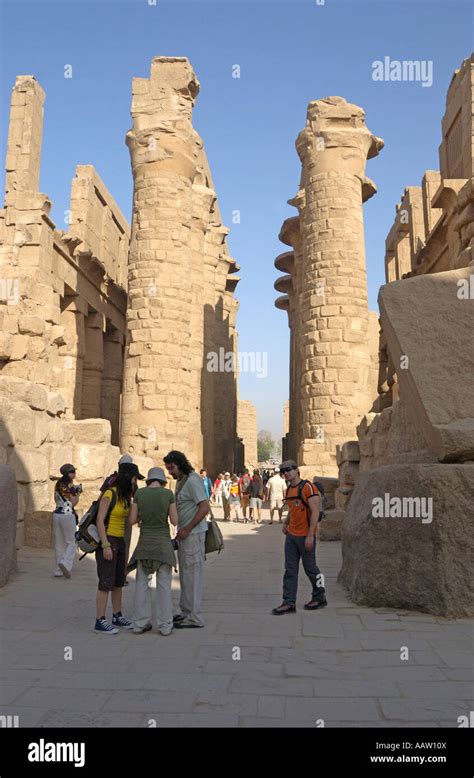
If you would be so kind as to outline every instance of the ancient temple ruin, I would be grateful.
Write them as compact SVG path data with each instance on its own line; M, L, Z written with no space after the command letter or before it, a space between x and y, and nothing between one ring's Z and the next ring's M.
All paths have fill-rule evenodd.
M237 352L236 316L238 304L234 296L238 266L230 256L226 241L229 230L223 225L202 140L192 126L192 108L200 86L187 59L157 57L152 61L150 78L133 79L132 128L127 135L134 179L132 227L92 165L77 166L64 230L57 227L49 217L51 202L39 189L43 118L44 91L34 76L19 76L13 88L6 160L6 197L0 218L0 463L14 469L18 492L16 544L51 545L52 483L64 461L74 462L85 489L82 505L89 505L105 475L114 470L121 451L129 451L143 469L161 462L169 448L184 449L195 467L205 466L212 475L222 468L232 470L255 449L248 426L244 430L247 452L237 430L237 372L213 372L207 368L213 351Z
M278 256L274 265L287 273L274 284L283 294L276 302L277 307L287 310L290 330L290 388L289 431L283 442L284 456L297 459L304 471L316 467L320 475L333 476L337 474L336 446L348 438L371 398L370 381L372 369L369 342L374 333L373 318L369 320L362 210L362 204L376 192L375 186L365 175L366 160L376 156L384 143L367 129L363 110L337 96L311 102L308 107L306 126L297 139L296 146L302 165L300 190L290 202L300 214L285 220L279 238L293 249Z
M406 188L386 242L386 284L380 288L377 348L366 322L366 297L356 291L352 310L347 299L339 299L330 312L324 309L317 283L326 291L325 275L330 275L330 293L335 295L333 275L353 276L355 290L363 286L365 263L362 242L350 253L325 256L322 238L341 237L331 230L330 213L336 218L341 193L336 173L330 190L318 192L322 176L339 152L331 148L342 135L345 122L362 128L363 116L338 97L310 103L305 139L297 145L303 160L303 187L294 202L302 211L311 201L315 216L328 221L307 227L313 216L294 217L285 223L280 237L295 249L276 259L276 266L288 273L275 287L287 294L275 304L288 310L292 337L292 378L290 386L289 431L285 441L286 450L314 473L327 473L328 454L339 468L334 510L328 514L333 538L342 536L343 564L339 578L355 601L368 605L415 609L449 617L474 614L474 591L472 578L474 451L474 350L471 342L474 323L474 188L473 141L474 57L470 56L454 74L447 95L440 150L440 171L426 171L421 185ZM334 416L341 390L335 362L325 362L333 355L345 354L346 332L357 350L343 405L349 418L345 443L335 437ZM321 159L305 171L304 159L312 160L319 137L324 139L324 114L331 110L338 127L321 146ZM361 163L356 171L354 148L342 154L359 182L360 199L374 188L364 177ZM314 444L315 424L330 425L319 449ZM360 375L370 376L364 401L360 384ZM330 408L332 414L312 416L313 409L319 414ZM308 431L314 437L309 447L305 442ZM358 236L358 216L351 223ZM346 165L340 178L346 188ZM337 320L345 311L344 326ZM314 268L308 262L314 250ZM374 140L371 151L381 144Z

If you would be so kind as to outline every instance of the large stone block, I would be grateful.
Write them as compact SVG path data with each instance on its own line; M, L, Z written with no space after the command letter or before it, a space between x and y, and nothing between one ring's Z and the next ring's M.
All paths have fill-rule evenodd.
M372 607L388 607L410 609L453 618L474 615L474 582L472 574L472 564L474 545L474 513L472 509L472 485L474 481L474 463L459 464L425 464L391 465L360 473L348 507L342 530L343 565L338 580L345 585L353 601ZM404 516L397 517L398 502L394 500L383 518L374 516L374 500L385 500L405 497ZM418 517L413 516L413 498L420 498Z
M16 534L18 505L17 492L17 487L15 474L12 468L6 465L0 465L0 499L2 507L0 514L0 587L5 585L11 576L17 571L16 560Z
M75 421L66 422L66 432L71 433L72 437L76 444L82 444L96 446L101 443L110 443L111 433L111 428L110 421L103 419L87 419Z
M24 542L26 546L38 548L51 548L54 546L53 535L52 511L33 511L35 512L25 514L24 529Z
M15 471L16 479L19 483L27 484L35 482L43 482L47 481L49 467L47 458L44 454L37 450L23 448L15 449L8 462Z
M472 460L474 456L474 393L468 389L469 378L474 374L474 350L472 346L472 332L474 328L474 307L471 300L462 295L463 286L469 286L472 268L467 267L458 270L424 275L393 282L381 287L379 298L382 327L394 365L399 365L401 357L408 357L408 369L397 370L400 392L407 404L411 419L439 460L448 462Z
M341 539L341 531L343 520L346 513L342 510L330 510L326 512L325 519L319 524L319 539L322 541L332 541Z

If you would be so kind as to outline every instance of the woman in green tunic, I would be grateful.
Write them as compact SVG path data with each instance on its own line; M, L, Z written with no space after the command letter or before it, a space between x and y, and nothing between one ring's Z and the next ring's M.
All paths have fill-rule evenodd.
M129 571L136 569L136 579L133 624L133 632L139 634L152 629L151 589L153 584L153 576L157 575L154 606L155 621L160 634L166 636L171 634L173 627L173 613L171 592L172 568L176 566L176 558L170 534L170 524L177 526L178 516L173 492L165 487L167 478L162 468L156 467L148 472L146 486L136 491L129 518L132 525L139 522L140 526L140 534L138 542L128 566Z

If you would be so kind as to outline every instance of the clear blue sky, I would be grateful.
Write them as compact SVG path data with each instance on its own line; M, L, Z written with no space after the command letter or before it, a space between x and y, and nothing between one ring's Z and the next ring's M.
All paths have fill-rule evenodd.
M367 175L375 181L380 192L364 206L370 307L377 311L377 291L383 280L384 240L393 220L395 205L407 185L418 185L425 169L438 169L440 122L452 73L472 49L472 11L469 3L445 0L441 2L376 0L369 2L328 0L321 6L314 0L192 0L157 0L154 6L146 0L97 0L91 4L74 0L2 2L1 105L2 145L5 149L10 91L17 74L34 74L46 91L41 187L53 200L52 216L60 229L69 203L70 184L76 164L93 164L127 217L131 218L132 184L129 156L123 137L130 126L131 77L148 77L151 58L156 55L188 56L202 85L193 120L205 142L225 224L232 227L229 242L231 252L241 266L241 280L236 291L240 304L238 323L240 351L268 351L268 378L241 375L240 396L257 404L260 427L282 434L282 406L288 395L288 331L286 315L274 308L276 271L272 260L285 248L277 239L282 221L297 212L285 202L297 192L301 168L293 143L304 125L308 100L338 94L366 109L368 127L386 141L381 155L368 163ZM433 60L434 80L431 89L418 83L373 82L372 63L387 56L397 60ZM241 225L231 225L232 211L241 210ZM241 79L232 79L232 65L241 65ZM64 66L73 66L73 79L64 79Z

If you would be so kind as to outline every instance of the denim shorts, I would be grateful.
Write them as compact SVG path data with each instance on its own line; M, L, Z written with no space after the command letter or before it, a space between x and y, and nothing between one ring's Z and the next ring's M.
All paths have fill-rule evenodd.
M250 500L250 508L262 508L262 504L263 502L261 498L257 497L251 497Z

